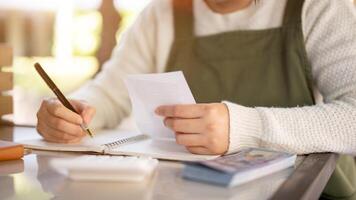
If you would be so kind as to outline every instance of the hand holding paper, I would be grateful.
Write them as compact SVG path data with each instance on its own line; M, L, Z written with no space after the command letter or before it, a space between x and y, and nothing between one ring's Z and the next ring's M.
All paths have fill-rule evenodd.
M221 103L200 104L196 104L182 73L180 72L157 74L141 75L132 75L127 78L126 82L133 106L133 113L140 129L144 133L156 138L171 138L175 136L176 143L183 146L192 153L197 154L212 154L217 155L226 153L228 148L229 128L229 119L228 110L225 104Z
M191 92L182 72L179 72L173 72L157 74L130 75L125 79L125 83L128 89L132 104L134 117L137 124L142 133L147 134L154 138L174 138L174 132L163 125L163 117L159 117L155 112L156 108L163 105L186 104L195 104L194 98Z

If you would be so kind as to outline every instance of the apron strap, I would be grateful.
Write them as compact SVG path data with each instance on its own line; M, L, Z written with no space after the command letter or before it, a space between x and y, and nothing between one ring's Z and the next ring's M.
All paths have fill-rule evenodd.
M302 11L304 2L304 0L288 0L285 10L283 22L283 25L297 25L301 24Z
M194 22L193 15L193 0L173 0L173 13L174 27L175 39L184 39L194 37L194 29L193 20Z

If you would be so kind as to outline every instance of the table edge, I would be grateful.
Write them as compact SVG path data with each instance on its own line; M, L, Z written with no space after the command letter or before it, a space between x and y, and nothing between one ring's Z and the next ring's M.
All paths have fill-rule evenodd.
M320 196L332 174L335 169L336 165L339 155L334 153L324 153L320 154L311 154L307 156L302 162L295 170L291 176L282 184L272 197L271 199L283 200L287 199L292 200L297 199L295 200L306 199L306 200L313 199L319 199Z

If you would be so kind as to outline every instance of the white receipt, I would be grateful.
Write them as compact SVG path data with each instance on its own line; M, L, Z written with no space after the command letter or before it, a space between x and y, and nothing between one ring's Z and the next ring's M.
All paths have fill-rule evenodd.
M162 105L187 104L196 104L195 100L185 79L183 74L180 70L179 72L174 72L151 74L129 75L126 77L124 81L128 90L132 105L134 118L141 132L155 138L174 138L174 132L163 125L163 118L156 115L154 111L158 107Z

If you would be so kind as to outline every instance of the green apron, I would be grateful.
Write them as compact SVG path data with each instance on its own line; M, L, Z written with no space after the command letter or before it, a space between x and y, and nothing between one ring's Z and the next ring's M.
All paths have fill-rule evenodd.
M194 36L194 21L192 0L173 0L175 37L167 64L166 71L173 71L182 70L196 100L200 103L219 102L223 100L227 100L241 105L254 107L258 106L269 107L288 107L315 105L312 88L311 66L307 58L301 24L301 14L304 0L288 0L282 27L264 30L226 32L207 36L198 37ZM324 192L325 197L348 199L355 199L355 166L353 158L349 156L342 156L339 161L337 167Z

